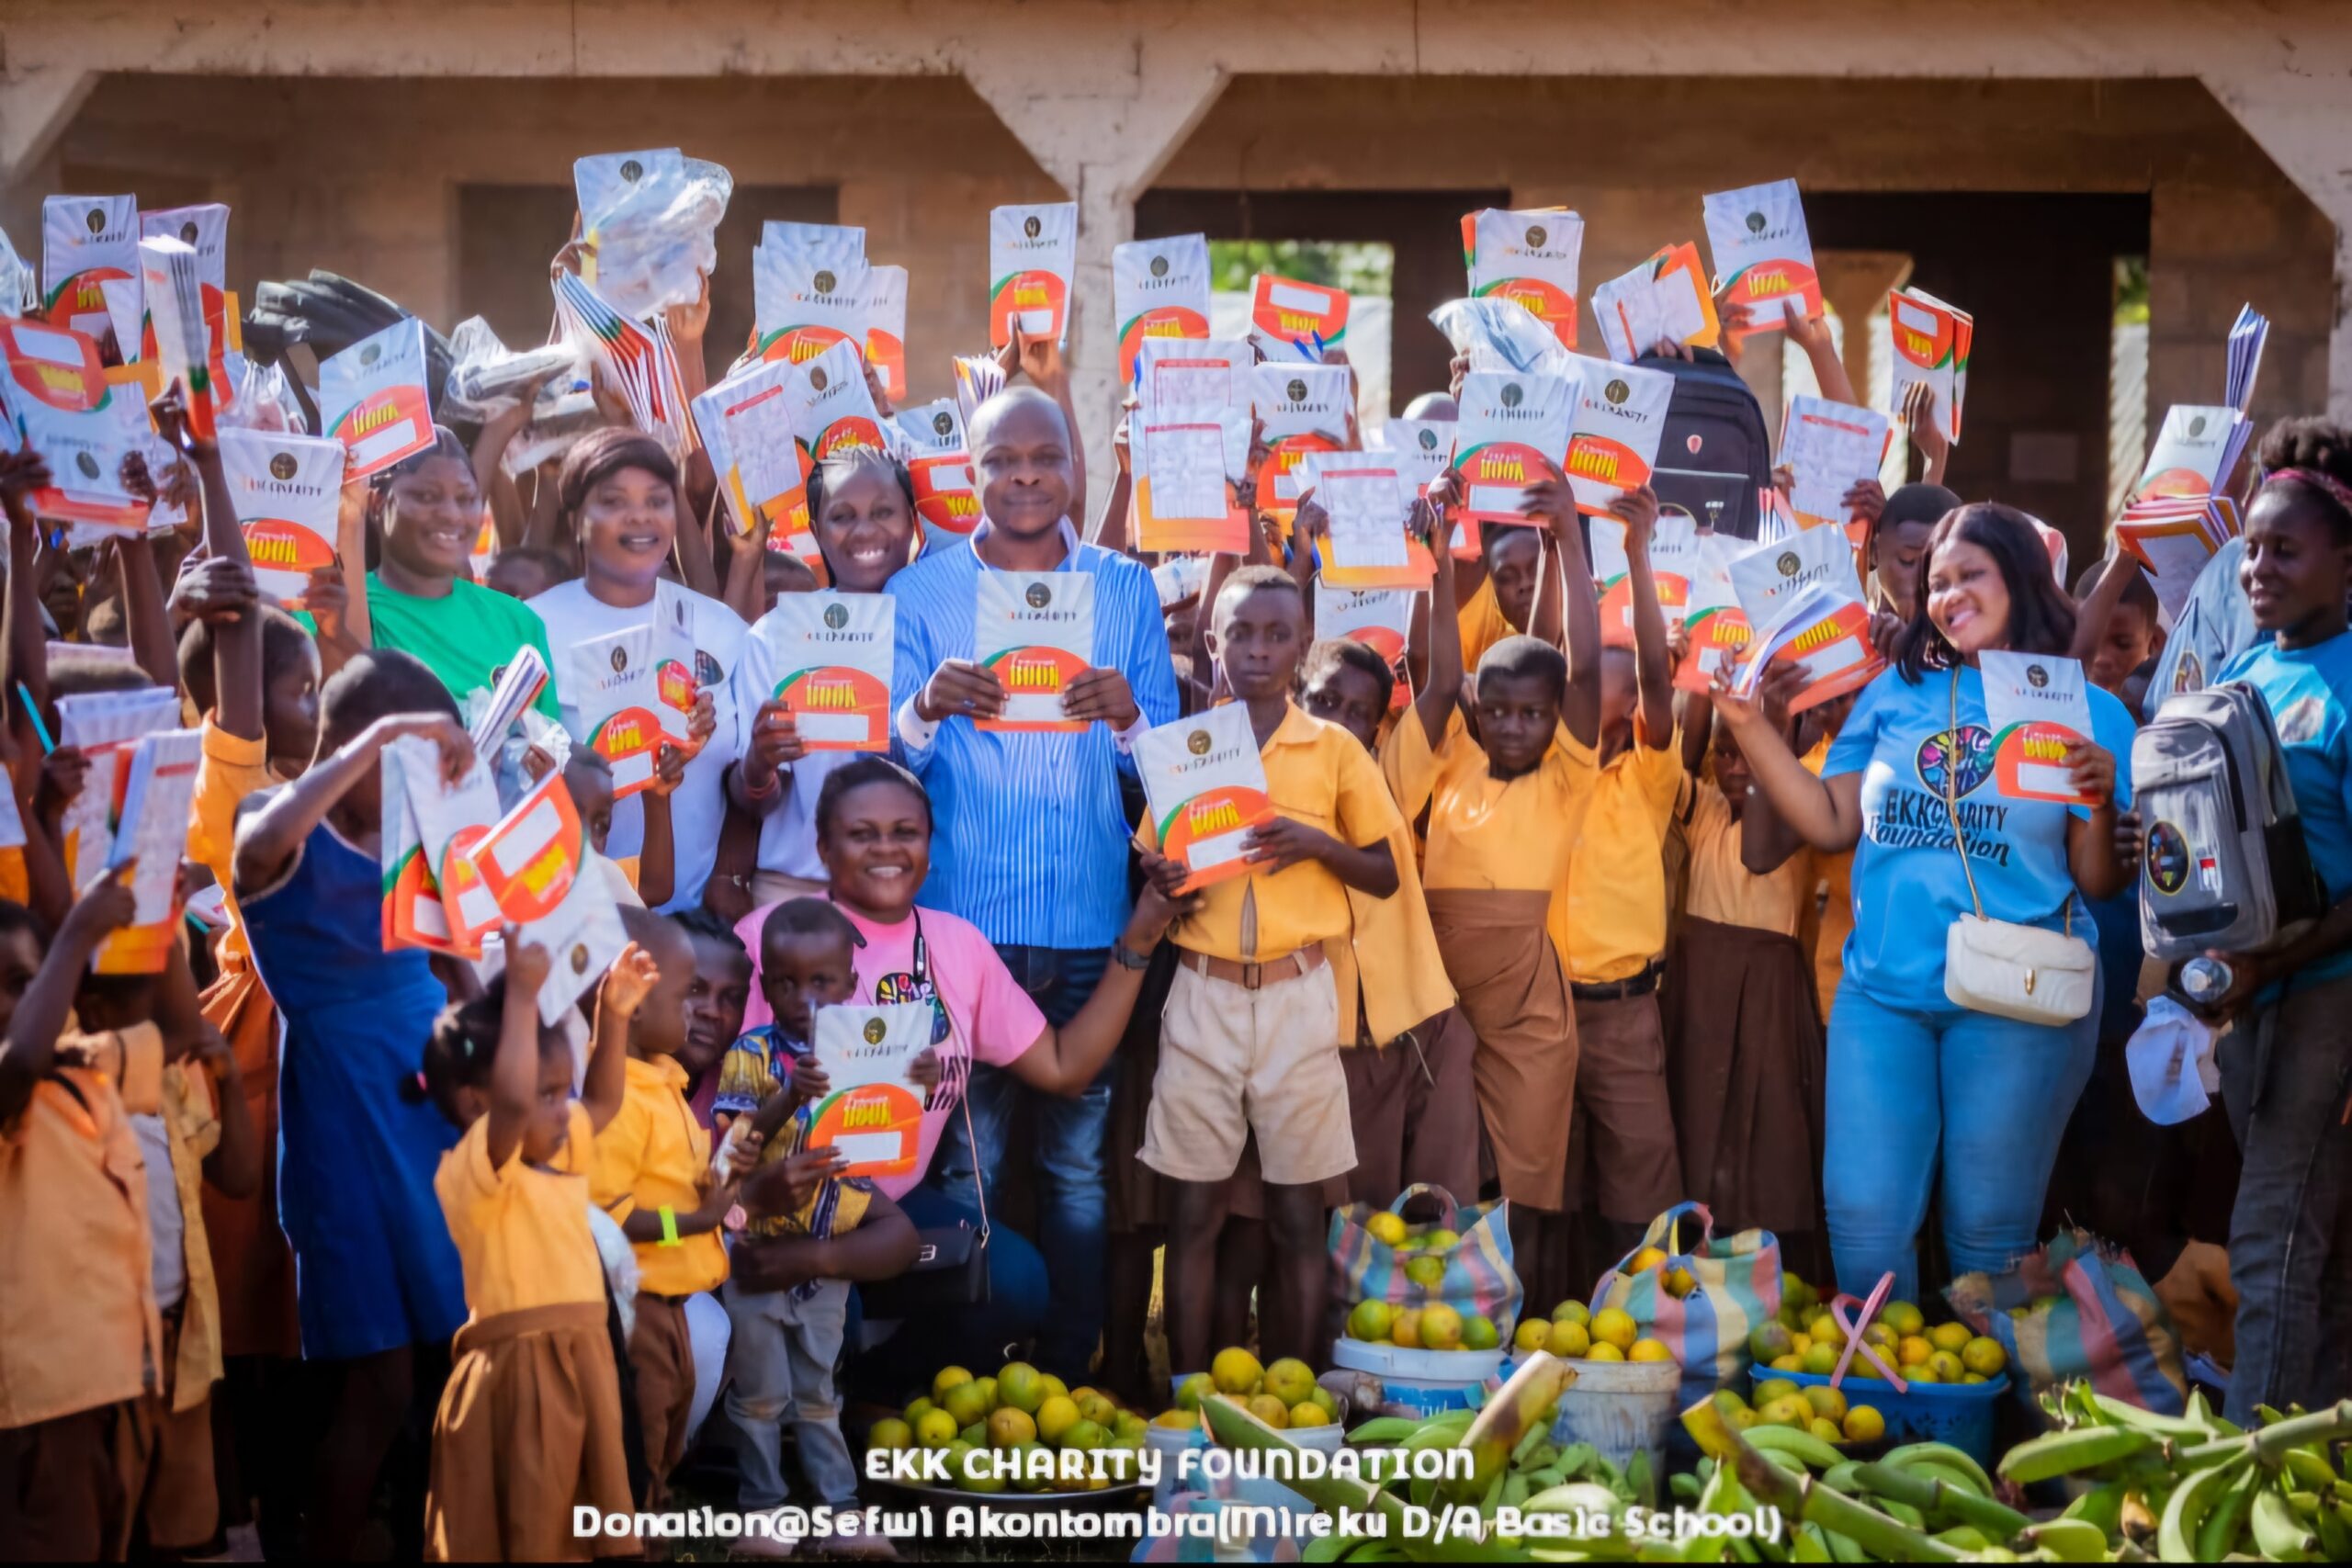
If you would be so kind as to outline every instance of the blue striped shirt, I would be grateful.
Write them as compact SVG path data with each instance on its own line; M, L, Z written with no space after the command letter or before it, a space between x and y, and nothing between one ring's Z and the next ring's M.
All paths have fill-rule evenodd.
M900 729L904 758L930 790L935 821L930 874L919 901L970 920L993 944L1102 949L1116 940L1127 919L1126 868L1130 829L1122 806L1118 772L1135 767L1109 726L1099 722L1080 732L986 732L958 715L943 721L924 746ZM1178 716L1178 695L1161 611L1149 570L1126 556L1081 541L1065 520L1066 556L1059 570L1085 570L1096 577L1093 665L1124 672L1146 725L1158 727ZM944 660L973 660L978 574L989 569L972 547L991 526L984 521L968 543L922 558L891 579L897 603L893 707L902 712Z

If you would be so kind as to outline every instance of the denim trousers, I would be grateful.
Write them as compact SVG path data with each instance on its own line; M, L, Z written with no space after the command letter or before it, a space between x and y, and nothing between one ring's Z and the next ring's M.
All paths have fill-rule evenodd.
M1103 1322L1108 1201L1105 1179L1105 1141L1116 1057L1078 1098L1035 1094L1001 1068L976 1066L969 1089L972 1133L978 1144L978 1163L991 1200L1002 1183L1012 1117L1024 1100L1032 1111L1037 1183L1037 1247L1047 1261L1051 1306L1039 1328L1035 1358L1039 1367L1075 1386L1085 1381ZM1004 945L998 953L1051 1025L1067 1025L1091 995L1107 964L1107 951ZM936 1150L930 1179L941 1191L968 1202L975 1159L960 1117L951 1117Z
M2352 1098L2352 976L2296 987L2242 1019L2221 1045L2223 1101L2245 1158L2230 1229L2230 1272L2239 1296L2234 1362L2225 1413L2232 1421L2253 1425L2256 1404L2295 1402L2315 1409L2352 1395L2352 1129L2345 1121Z
M2086 1017L2064 1026L2026 1023L1950 1006L1897 1010L1869 997L1849 981L1838 991L1827 1035L1825 1201L1838 1284L1845 1292L1866 1297L1885 1272L1894 1274L1894 1299L1917 1302L1917 1239L1933 1196L1939 1200L1946 1251L1954 1272L1999 1272L2037 1244L2044 1194L2064 1129L2094 1066L2099 1010L2096 999Z
M741 1466L740 1506L748 1512L780 1507L791 1495L782 1472L782 1435L786 1420L793 1426L799 1465L817 1503L837 1506L854 1506L859 1477L841 1427L835 1370L842 1348L849 1286L842 1280L820 1280L811 1295L800 1300L791 1292L752 1292L729 1279L718 1292L731 1325L729 1365L732 1380L725 1398L726 1416L735 1434Z

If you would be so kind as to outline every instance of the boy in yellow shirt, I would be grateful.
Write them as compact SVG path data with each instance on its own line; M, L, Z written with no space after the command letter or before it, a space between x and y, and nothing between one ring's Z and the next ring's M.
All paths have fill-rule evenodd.
M1650 1219L1680 1199L1682 1185L1657 998L1668 931L1664 843L1685 777L1673 716L1670 660L1648 552L1658 507L1646 486L1620 502L1632 590L1633 647L1604 646L1601 661L1600 767L1569 874L1565 926L1555 926L1573 997L1580 1059L1576 1124L1589 1133L1589 1143L1572 1137L1571 1177L1583 1169L1598 1176L1594 1200L1613 1247L1622 1240L1629 1251Z
M684 1454L696 1377L684 1306L689 1296L716 1290L728 1277L728 1254L718 1232L735 1198L735 1179L755 1156L744 1152L725 1182L713 1181L709 1134L687 1106L685 1072L673 1058L685 1041L684 998L695 973L693 952L682 929L640 908L624 906L620 911L630 938L652 956L661 976L630 1021L624 1098L613 1120L596 1134L590 1198L619 1222L633 1245L641 1275L629 1347L647 1463L652 1474L648 1506L659 1506L668 1476Z
M1401 822L1372 760L1350 733L1310 716L1290 700L1306 644L1306 606L1299 585L1283 570L1251 565L1232 572L1217 595L1208 643L1229 691L1248 709L1277 818L1249 833L1250 873L1213 885L1170 931L1181 954L1163 1016L1161 1051L1140 1159L1170 1180L1172 1193L1165 1266L1170 1364L1184 1372L1207 1367L1217 1244L1226 1216L1222 1185L1237 1168L1247 1134L1257 1134L1275 1265L1261 1338L1267 1356L1310 1356L1318 1340L1325 1260L1320 1186L1355 1165L1338 1041L1338 998L1322 943L1352 929L1350 889L1386 899L1399 886L1391 840ZM1145 872L1170 895L1187 878L1184 864L1159 855L1157 825L1148 818L1137 832ZM1138 968L1148 960L1114 949L1114 956Z

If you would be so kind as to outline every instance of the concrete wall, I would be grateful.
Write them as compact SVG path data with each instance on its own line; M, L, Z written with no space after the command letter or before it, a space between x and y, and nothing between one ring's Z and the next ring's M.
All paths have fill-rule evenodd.
M571 186L573 158L626 145L673 144L726 164L740 185L834 186L840 222L865 226L872 260L909 265L911 389L924 398L947 392L947 355L984 347L987 213L1000 203L1057 199L1060 191L966 84L955 77L589 84L560 81L408 81L112 76L100 83L51 153L51 190L134 191L150 206L174 199L219 199L232 204L230 274L236 287L326 267L388 293L445 329L470 308L458 261L458 187L469 185ZM748 288L749 249L720 256L720 282ZM514 254L506 265L543 277L547 254ZM38 247L37 226L9 229ZM741 346L711 343L714 360Z
M840 176L845 220L868 203L910 246L978 244L978 214L1009 189L1059 188L1081 209L1074 355L1083 397L1110 400L1109 254L1132 231L1134 198L1162 176L1228 187L1261 178L1397 185L1414 167L1444 162L1448 186L1501 177L1525 200L1569 199L1594 220L1593 276L1645 251L1661 230L1689 232L1702 159L1726 181L1793 172L1814 188L2139 189L2153 192L2159 287L2154 395L2193 383L2238 300L2260 293L2281 324L2271 383L2352 415L2352 6L2325 0L1955 0L1931 14L1871 0L1301 0L1279 12L1286 68L1336 79L1264 81L1273 14L1230 0L1161 0L1148 7L1084 0L10 0L0 11L0 218L14 234L66 166L243 185L248 232L264 220L282 255L304 262L354 255L426 310L450 302L452 173L510 154L551 170L590 147L677 141L730 163L750 181ZM952 337L964 331L963 260L944 248L916 275L917 306ZM214 78L229 89L191 115L156 116L173 90L153 73ZM930 119L933 89L991 114ZM929 188L966 204L969 222L923 200ZM362 157L316 159L356 130ZM550 117L517 125L509 95Z

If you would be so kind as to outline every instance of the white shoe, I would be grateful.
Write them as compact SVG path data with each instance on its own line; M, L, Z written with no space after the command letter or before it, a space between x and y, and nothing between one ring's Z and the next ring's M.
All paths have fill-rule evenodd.
M731 1554L772 1560L782 1560L791 1557L799 1539L782 1530L789 1507L788 1504L760 1513L744 1515L745 1530L732 1542ZM753 1518L764 1518L770 1522L770 1530L757 1530L748 1528Z

